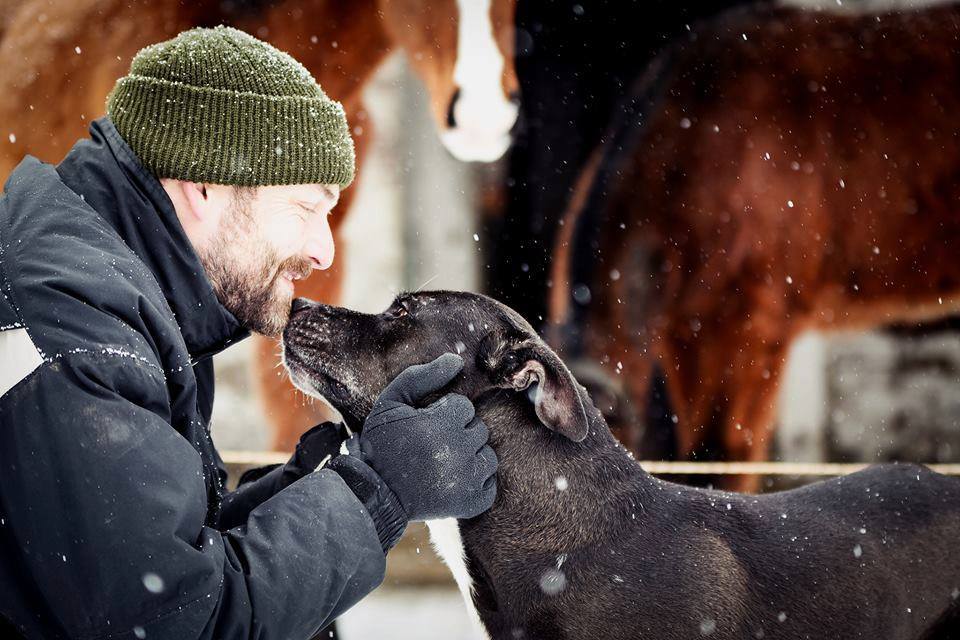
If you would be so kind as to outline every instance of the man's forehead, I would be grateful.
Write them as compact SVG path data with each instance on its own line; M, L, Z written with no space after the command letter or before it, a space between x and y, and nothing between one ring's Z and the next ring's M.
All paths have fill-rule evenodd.
M260 187L264 192L271 192L295 200L306 201L311 202L325 200L335 200L339 197L340 189L339 185L335 184L300 184L298 185L290 185L272 186Z
M312 199L323 198L335 200L339 196L340 188L338 184L308 184L304 185L292 185L295 190L295 194L303 197Z
M336 184L326 184L324 185L318 185L321 192L327 197L331 199L338 199L340 192L340 186Z

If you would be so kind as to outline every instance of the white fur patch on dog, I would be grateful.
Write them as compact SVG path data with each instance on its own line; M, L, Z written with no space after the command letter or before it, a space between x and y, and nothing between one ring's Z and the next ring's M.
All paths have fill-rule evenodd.
M24 379L43 363L43 358L29 336L25 328L17 328L0 331L0 384L0 397Z
M489 640L489 636L481 622L472 600L472 582L467 569L465 552L462 541L457 520L452 518L426 521L429 530L432 544L437 553L450 569L464 600L470 617L476 630L478 638Z

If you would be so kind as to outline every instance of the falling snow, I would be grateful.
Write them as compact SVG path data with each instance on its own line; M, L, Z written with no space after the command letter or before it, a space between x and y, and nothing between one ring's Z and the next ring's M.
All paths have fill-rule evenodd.
M549 568L542 575L539 582L540 587L544 594L551 596L559 595L567 586L567 580L565 575L559 568Z
M712 619L704 619L700 624L700 632L702 636L708 636L712 634L716 629L716 622Z
M142 580L144 587L151 593L158 594L164 591L164 583L161 577L155 573L149 572L142 576Z

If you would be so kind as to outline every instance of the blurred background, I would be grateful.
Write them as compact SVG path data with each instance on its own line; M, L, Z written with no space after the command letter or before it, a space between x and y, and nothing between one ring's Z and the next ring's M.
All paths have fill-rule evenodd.
M596 287L579 296L575 282L557 283L551 275L563 215L590 176L588 165L617 119L633 113L621 102L664 50L680 40L684 56L695 55L702 43L689 34L714 33L709 25L732 11L763 11L766 3L570 0L461 0L458 13L444 2L369 2L394 22L377 35L380 57L351 88L350 101L327 89L347 106L355 137L365 150L350 206L338 208L341 284L319 292L339 304L365 312L382 312L400 290L457 289L486 292L516 308L546 333L551 291L564 286L573 307L596 305L604 290ZM790 340L773 399L772 431L761 459L797 462L868 462L906 460L928 463L960 462L960 334L947 306L920 321L895 315L835 331L804 330ZM53 162L80 135L115 78L124 72L144 36L120 25L125 14L136 15L148 5L73 2L69 11L52 2L0 0L5 30L0 46L0 68L8 91L0 92L0 145L7 145L3 175L26 152ZM389 576L380 590L342 617L340 637L473 638L464 604L421 527L412 527L390 560ZM277 348L247 340L217 356L217 397L211 429L220 451L282 451L297 439L278 440L278 423L291 408L301 430L332 415L321 404L296 395L264 392L262 376L284 377L265 354ZM304 47L305 63L320 78L349 46L348 10L332 10L326 3L233 1L170 10L157 22L173 32L192 24L231 22L284 48ZM648 395L631 395L630 376L648 376L598 352L557 343L564 356L600 369L597 391L610 394L611 419L630 422L639 459L733 460L723 446L665 453L680 418L662 371L652 374ZM506 101L520 109L515 122L506 117L512 143L508 150L485 151L482 163L449 136L473 117L466 107L474 89L463 77L437 81L437 73L452 74L443 53L472 59L474 75L493 63L505 65L496 75ZM942 3L857 0L793 1L789 4L822 16L913 10ZM465 49L477 29L487 29L504 59L497 62L490 48ZM334 12L344 38L311 27L321 10ZM802 483L810 479L763 477L752 490L772 490ZM872 106L839 86L829 88L834 99L868 111ZM122 52L78 40L88 38L125 43ZM456 24L476 12L497 17L489 23ZM947 216L957 219L956 193L946 194ZM954 76L929 81L946 89L957 83ZM960 57L956 38L944 57ZM50 99L92 94L88 101ZM783 217L799 216L791 201ZM423 29L435 35L433 42L418 35ZM503 134L481 128L477 136ZM724 57L724 44L709 54Z

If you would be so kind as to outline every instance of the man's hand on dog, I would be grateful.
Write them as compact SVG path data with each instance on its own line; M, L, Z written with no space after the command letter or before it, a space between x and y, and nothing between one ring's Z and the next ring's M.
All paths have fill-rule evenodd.
M410 520L426 520L450 517L469 518L484 512L493 504L496 492L495 474L497 466L496 455L487 443L488 429L475 414L473 404L463 395L450 393L425 408L415 407L421 400L448 384L463 368L463 359L449 352L426 364L411 366L400 374L384 389L366 420L361 434L348 441L348 450L375 470L397 497Z

